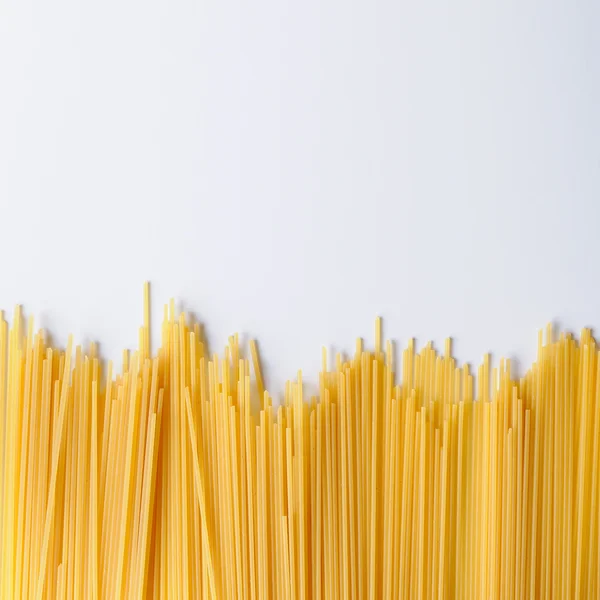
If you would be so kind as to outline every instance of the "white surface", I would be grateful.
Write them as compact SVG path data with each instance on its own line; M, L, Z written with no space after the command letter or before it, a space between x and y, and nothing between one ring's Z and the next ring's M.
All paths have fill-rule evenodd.
M156 323L161 303L174 296L204 319L215 347L236 330L259 338L269 386L276 391L301 366L314 381L322 344L351 349L357 334L372 340L372 322L377 313L385 318L385 332L403 345L412 334L421 342L455 336L458 358L475 361L487 350L518 358L525 367L534 354L537 328L552 320L569 329L600 324L598 273L600 164L600 5L596 2L455 2L309 1L207 2L109 0L101 3L4 1L0 7L0 306L10 310L18 301L62 342L70 330L81 340L100 339L105 355L120 356L121 347L134 345L141 317L141 285L146 278L152 280Z

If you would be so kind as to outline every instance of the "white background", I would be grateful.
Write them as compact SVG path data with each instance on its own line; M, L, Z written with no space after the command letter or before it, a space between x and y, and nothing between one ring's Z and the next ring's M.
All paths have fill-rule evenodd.
M600 324L598 272L600 203L600 5L594 1L401 2L329 0L232 2L227 0L107 0L100 2L1 0L0 17L0 306L10 311L17 301L63 344L69 330L81 341L99 339L105 356L118 357L123 346L134 347L142 312L142 281L152 280L155 323L163 303L173 296L204 320L215 349L234 331L258 337L267 367L267 382L275 393L300 366L313 382L320 362L320 346L351 349L358 334L372 341L373 317L383 315L386 333L403 346L410 335L422 342L454 336L459 359L477 362L486 350L518 359L523 370L533 358L537 329L551 320L568 329Z

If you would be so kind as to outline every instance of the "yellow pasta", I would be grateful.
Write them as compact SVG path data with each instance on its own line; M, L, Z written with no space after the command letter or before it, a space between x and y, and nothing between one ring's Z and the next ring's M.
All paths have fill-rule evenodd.
M516 378L507 359L494 366L486 355L475 377L466 365L458 366L448 339L440 355L430 342L417 352L413 339L400 354L398 373L393 345L382 338L381 320L375 320L375 345L371 351L358 339L353 355L336 354L331 369L324 349L317 397L305 397L302 372L286 386L279 406L267 390L255 341L244 348L235 333L221 355L209 355L201 326L176 310L173 300L165 307L159 348L152 352L149 288L146 284L138 349L124 352L121 367L100 361L95 345L58 348L16 308L10 325L0 312L0 595L1 599L157 598L316 600L409 599L598 598L600 594L600 353L589 329L578 338L547 329L539 334L537 359L523 376Z

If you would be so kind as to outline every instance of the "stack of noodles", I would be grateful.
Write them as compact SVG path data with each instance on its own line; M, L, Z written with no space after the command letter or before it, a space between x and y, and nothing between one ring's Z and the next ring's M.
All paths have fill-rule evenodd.
M487 355L475 377L451 357L449 340L442 355L429 344L418 353L411 341L400 357L401 380L396 376L392 344L382 345L379 320L372 351L358 341L353 356L337 356L332 370L324 353L317 397L305 397L301 374L287 384L280 407L264 388L256 347L251 341L247 355L233 335L222 356L210 356L200 326L166 306L159 352L150 354L148 287L137 352L124 352L121 372L100 361L96 346L56 349L16 309L10 330L4 318L0 324L0 593L2 599L197 598L299 599L460 598L598 598L600 593L599 535L600 513L600 359L589 330L579 336L540 334L537 360L522 378L513 378L509 360L492 369Z

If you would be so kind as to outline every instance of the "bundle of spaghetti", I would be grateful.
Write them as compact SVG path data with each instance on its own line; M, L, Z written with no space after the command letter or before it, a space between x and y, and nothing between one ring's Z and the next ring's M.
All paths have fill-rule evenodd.
M0 318L0 595L3 599L196 598L298 599L461 598L597 598L600 593L600 354L588 329L578 339L566 334L540 333L537 360L522 378L513 377L508 359L493 368L487 355L475 375L452 358L449 339L440 355L430 343L418 352L412 340L396 362L392 342L382 343L380 321L376 323L375 348L367 350L360 339L352 356L337 355L331 366L324 350L317 397L306 397L301 373L287 384L280 406L265 389L255 343L246 352L234 334L221 356L210 355L201 325L165 306L160 349L151 355L148 288L138 350L124 353L121 371L100 360L96 346L56 348L16 309L11 326Z

